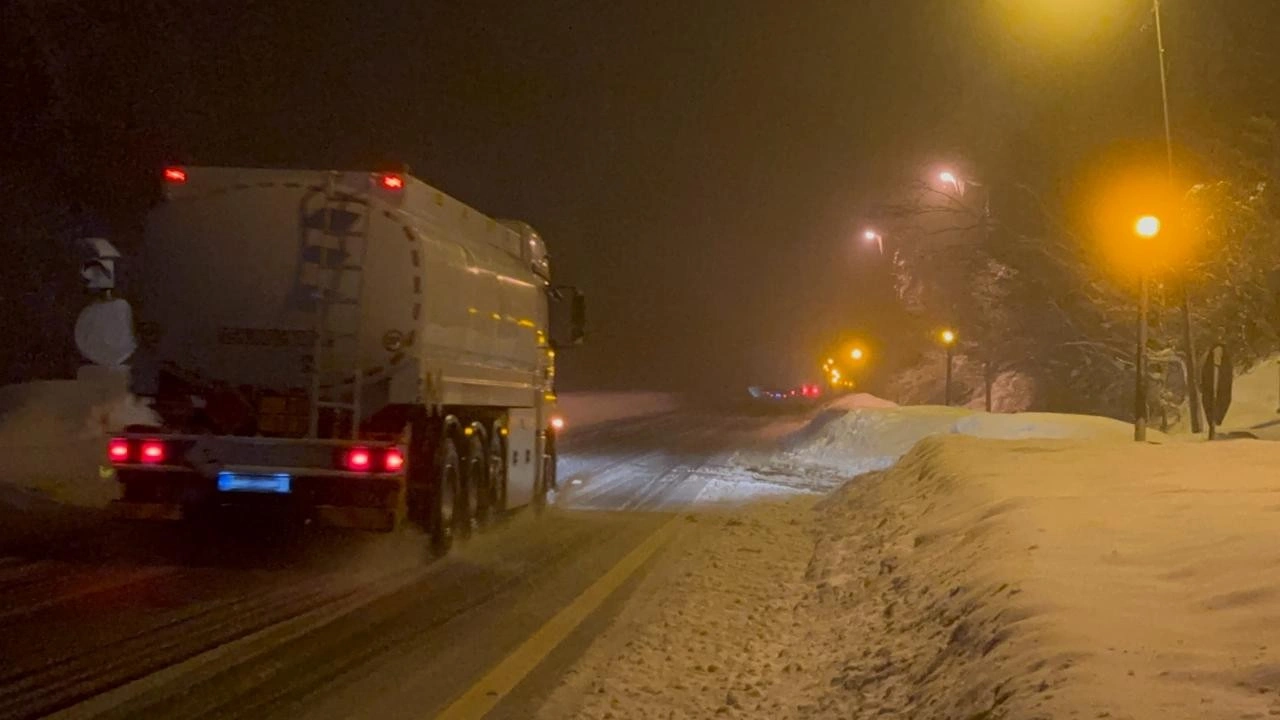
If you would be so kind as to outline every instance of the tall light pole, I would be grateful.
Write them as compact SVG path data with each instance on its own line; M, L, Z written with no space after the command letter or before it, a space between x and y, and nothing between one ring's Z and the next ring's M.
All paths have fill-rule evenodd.
M1137 340L1135 356L1135 403L1134 440L1140 442L1145 441L1147 436L1147 387L1146 368L1148 332L1149 284L1149 271L1144 267L1141 272ZM1137 236L1146 240L1153 240L1159 233L1161 223L1157 217L1150 215L1139 217L1135 224L1134 230Z
M1198 376L1196 368L1196 356L1189 299L1188 280L1182 282L1182 312L1184 323L1184 342L1186 349L1187 389L1192 432L1198 434L1201 430L1201 402L1198 385ZM1166 152L1168 177L1171 192L1174 188L1174 164L1167 76L1166 52L1163 40L1161 9L1160 0L1151 0L1156 34Z
M994 350L994 344L991 340L990 333L981 332L982 338L980 354L983 358L984 408L986 412L992 412L992 354ZM954 173L945 169L938 176L941 182L954 188L957 196L964 197L967 186L985 187L981 183L959 177ZM985 246L990 247L991 217L991 193L989 187L984 194L980 221L982 240Z
M940 333L939 338L945 347L946 351L945 386L944 391L944 404L949 407L952 403L952 383L954 348L958 337L956 332L950 329L946 329Z

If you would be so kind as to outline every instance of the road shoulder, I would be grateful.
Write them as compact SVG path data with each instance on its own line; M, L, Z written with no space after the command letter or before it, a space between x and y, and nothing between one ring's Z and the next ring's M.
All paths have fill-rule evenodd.
M687 531L665 549L610 625L564 675L539 712L538 718L607 718L706 717L729 708L749 706L764 712L780 708L784 689L802 680L790 657L794 652L793 610L808 588L804 575L814 547L810 519L815 497L802 497L731 512L686 515Z

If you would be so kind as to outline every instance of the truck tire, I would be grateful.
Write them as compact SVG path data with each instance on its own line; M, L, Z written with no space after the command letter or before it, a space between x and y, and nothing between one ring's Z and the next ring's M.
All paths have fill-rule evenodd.
M535 514L542 514L546 507L548 492L554 488L556 483L556 455L553 441L548 440L544 447L542 457L542 465L535 483L532 504Z
M489 445L488 460L488 470L489 486L491 491L490 514L494 516L499 516L507 510L507 442L499 427L495 426Z
M455 444L451 438L444 438L437 447L434 464L434 480L429 503L428 532L433 554L440 556L447 554L452 546L456 532L461 522L459 511L462 506L460 495L460 486L462 474L462 467ZM469 526L469 517L465 524Z
M459 518L462 538L470 538L474 526L482 525L487 521L489 493L487 477L487 458L482 437L476 432L468 437L466 444L467 448L460 491L464 516Z

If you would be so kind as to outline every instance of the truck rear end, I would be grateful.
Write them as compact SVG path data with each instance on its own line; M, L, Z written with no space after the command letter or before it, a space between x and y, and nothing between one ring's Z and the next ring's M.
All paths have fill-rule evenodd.
M149 214L139 263L138 332L142 347L133 369L135 393L151 398L164 426L136 428L111 440L108 452L122 487L117 513L133 519L178 519L219 507L270 509L331 525L389 531L404 514L408 457L406 407L389 404L386 390L396 374L413 384L417 369L403 362L405 338L412 340L415 322L413 252L394 216L405 190L403 175L222 168L171 168L165 171L165 200Z

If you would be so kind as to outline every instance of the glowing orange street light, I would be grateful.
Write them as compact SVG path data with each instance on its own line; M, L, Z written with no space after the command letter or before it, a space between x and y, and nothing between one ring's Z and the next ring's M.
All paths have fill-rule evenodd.
M1135 231L1138 236L1148 239L1153 238L1158 235L1161 228L1161 222L1155 215L1145 215L1137 219L1135 226Z
M860 348L854 348L850 354L851 359L855 361L859 361L863 360L865 355L864 351Z

